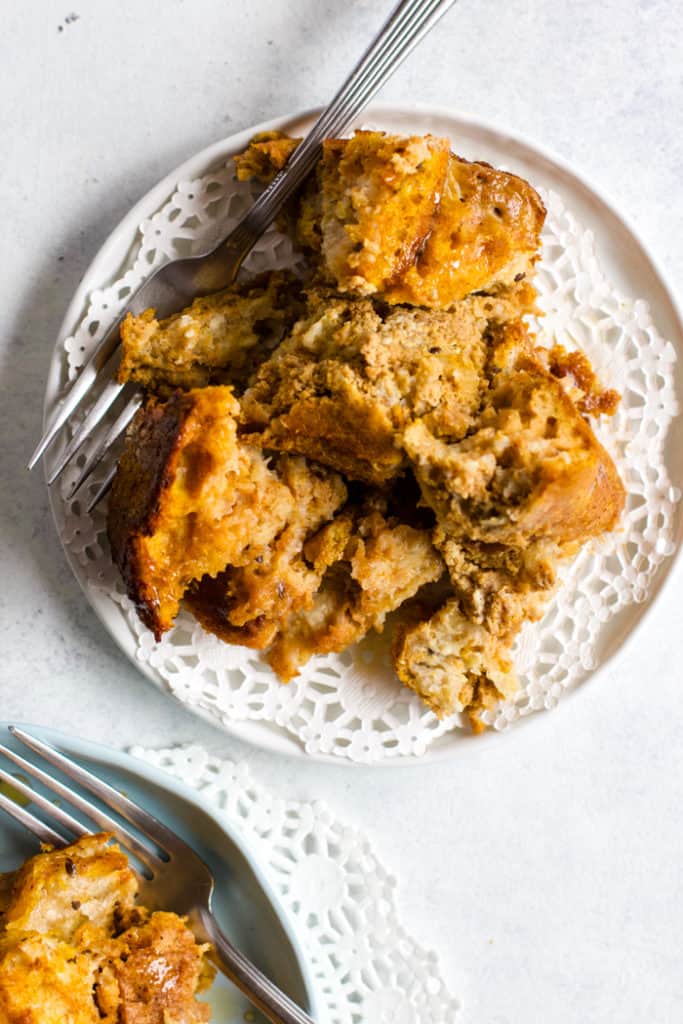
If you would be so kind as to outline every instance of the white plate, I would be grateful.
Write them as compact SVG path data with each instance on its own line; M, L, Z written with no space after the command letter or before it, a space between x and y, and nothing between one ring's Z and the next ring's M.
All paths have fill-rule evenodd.
M151 765L125 753L34 726L26 726L27 730L49 742L92 770L102 779L126 794L165 823L190 844L210 867L216 880L214 911L225 933L252 961L316 1019L318 1011L312 979L287 917L280 906L278 898L253 859L247 846L225 823L219 821L198 794ZM213 1007L212 1019L223 1024L244 1024L244 1020L263 1021L243 995L220 973L210 990L201 997ZM38 843L31 835L7 816L0 814L0 872L13 871L27 858L38 852ZM8 731L7 723L0 723L0 742L20 754L26 750Z
M602 272L621 294L646 301L658 334L671 342L679 357L673 372L675 393L681 396L681 356L683 352L683 317L659 269L632 227L587 181L537 145L468 116L444 110L414 107L406 110L377 104L364 115L361 122L400 132L427 132L450 136L457 151L466 157L486 160L521 174L543 190L556 193L579 222L592 230ZM82 318L91 293L117 279L131 249L141 223L155 213L173 193L178 183L195 179L224 164L228 156L243 149L256 131L280 129L294 135L304 134L312 119L311 111L261 124L214 144L179 167L155 187L124 218L97 255L76 292L63 323L48 379L45 403L46 420L52 415L64 381L63 339L71 335ZM168 692L168 680L153 666L138 656L138 641L121 609L104 592L93 587L86 564L64 543L66 554L87 598L120 647L153 682ZM654 601L670 571L674 559L668 557L655 571L644 602L623 607L602 629L593 654L595 678L623 646ZM289 754L303 754L301 741L273 722L258 720L222 720L220 724L227 730L268 749ZM677 490L683 486L683 467L674 454L683 447L683 423L680 417L674 420L665 439L663 461ZM431 760L471 748L462 735L433 733L438 736L423 754L423 759ZM679 552L683 527L679 503L672 514L671 548ZM53 512L63 544L65 536L62 502L55 489L51 494ZM191 709L216 724L216 716L207 706L198 707L192 697L184 697ZM411 763L412 759L398 756L390 749L381 764ZM360 750L345 756L361 760L370 760L361 744ZM314 745L312 753L317 758L330 759ZM478 747L488 738L477 738Z

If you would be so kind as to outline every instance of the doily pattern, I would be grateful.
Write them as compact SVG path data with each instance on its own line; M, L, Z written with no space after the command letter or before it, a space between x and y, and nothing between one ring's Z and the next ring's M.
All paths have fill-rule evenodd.
M677 406L673 382L674 350L653 325L646 302L621 297L601 273L591 232L583 229L555 193L544 194L548 210L537 280L544 316L537 325L540 335L552 335L568 348L583 348L601 376L624 396L615 416L598 424L595 429L615 460L630 496L621 528L583 551L566 573L566 581L543 620L525 628L515 652L522 685L517 697L486 714L489 724L499 730L534 711L554 707L563 691L587 676L596 665L596 643L603 624L632 603L645 601L659 565L674 550L673 509L680 496L664 463L663 442ZM105 535L103 509L86 514L87 497L95 493L104 471L97 472L75 501L65 497L88 449L63 477L56 513L61 539L84 570L89 587L97 588L119 609L134 640L137 658L177 697L226 723L249 719L270 722L297 738L307 752L371 762L398 756L418 756L447 731L459 734L463 724L458 715L441 722L415 696L397 683L386 657L388 637L373 637L338 656L313 659L293 683L282 687L253 650L224 645L201 629L187 613L181 613L174 628L158 644L140 624L111 563ZM142 225L121 278L90 295L89 306L75 333L64 342L64 380L72 378L115 314L125 308L127 297L153 268L174 257L187 255L224 234L253 200L252 186L235 181L230 161L198 180L181 182L169 200ZM296 259L288 240L271 229L250 255L248 270L294 265Z
M131 753L168 772L199 792L245 838L292 919L326 1011L329 1024L453 1024L458 1006L439 974L436 956L420 948L399 923L395 905L395 882L376 857L366 839L355 830L336 820L324 804L283 800L253 781L245 765L211 756L198 745L155 751L135 747Z

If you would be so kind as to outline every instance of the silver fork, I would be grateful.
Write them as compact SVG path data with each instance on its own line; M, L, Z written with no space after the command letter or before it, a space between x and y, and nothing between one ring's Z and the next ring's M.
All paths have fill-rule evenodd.
M0 808L36 836L40 842L62 847L91 831L61 806L62 800L92 821L99 830L113 833L120 845L135 856L144 866L148 877L139 874L141 901L187 916L199 941L211 943L218 967L273 1024L314 1024L313 1020L236 948L222 932L211 910L214 879L210 870L190 846L144 809L51 746L17 727L11 726L10 731L15 738L132 825L150 841L150 845L142 841L124 825L44 770L7 747L0 744L0 754L59 798L59 806L10 773L0 768L0 779L52 819L59 831L0 792Z
M403 0L398 5L328 106L320 115L304 140L296 149L285 167L265 189L227 238L215 248L190 258L168 262L156 271L130 298L126 310L138 315L148 308L155 308L159 317L165 317L185 306L197 296L227 285L234 280L245 257L316 163L323 139L340 135L347 129L412 50L456 0ZM120 410L115 420L99 439L69 492L71 497L103 458L129 423L141 402L135 388L118 384L113 376L116 367L121 317L112 324L80 372L30 459L28 466L32 469L55 439L84 398L105 381L97 399L48 474L48 483L52 485L116 402ZM88 508L93 508L109 488L115 471L112 467Z

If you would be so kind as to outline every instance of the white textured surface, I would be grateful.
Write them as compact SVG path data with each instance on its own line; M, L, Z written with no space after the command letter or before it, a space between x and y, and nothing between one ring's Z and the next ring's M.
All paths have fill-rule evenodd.
M192 740L250 763L254 776L290 797L322 797L370 836L383 862L401 879L402 917L421 944L440 950L445 979L463 1001L462 1024L679 1022L683 1000L680 788L683 781L680 696L683 649L683 572L680 564L663 600L608 676L556 714L452 763L390 772L299 764L252 752L201 723L154 691L116 651L81 596L56 543L41 479L24 475L22 467L39 428L44 377L55 333L78 279L104 238L135 199L180 160L221 135L272 115L325 99L388 3L269 0L269 4L92 0L74 8L81 19L64 25L71 8L46 0L4 6L0 79L3 129L0 335L4 453L0 465L3 658L0 681L3 717L42 722L104 741L156 745ZM560 4L537 0L461 0L439 32L414 55L382 97L457 105L533 136L583 169L625 209L683 291L683 84L679 70L683 13L674 0Z

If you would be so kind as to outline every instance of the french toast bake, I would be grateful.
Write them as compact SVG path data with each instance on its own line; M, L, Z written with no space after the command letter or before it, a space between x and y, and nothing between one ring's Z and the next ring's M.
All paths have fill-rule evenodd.
M151 912L136 903L138 881L125 856L104 833L82 838L68 847L35 855L14 873L0 877L0 1017L2 1024L196 1024L210 1020L210 1007L195 996L210 984L214 972L206 960L207 947L198 944L184 920L171 912Z
M149 395L129 431L110 499L108 526L113 555L141 617L159 638L172 624L182 601L203 626L226 642L257 647L282 680L292 679L311 655L335 652L390 623L395 673L441 717L464 710L477 730L494 704L513 695L518 685L511 650L523 624L540 618L557 587L559 570L588 540L616 527L626 496L611 457L598 441L587 417L614 413L619 395L601 385L583 353L538 346L525 317L536 309L532 277L545 210L533 187L514 175L452 155L448 139L357 132L349 139L326 140L319 165L290 203L281 225L308 257L307 279L276 272L206 297L160 324L151 310L124 323L121 378L142 383ZM267 182L285 164L298 142L276 133L256 138L235 160L237 177Z
M349 139L326 140L315 174L315 187L305 187L290 217L293 236L315 256L323 278L343 292L380 297L391 303L402 303L444 310L473 292L493 292L531 275L536 260L546 211L535 189L520 177L479 162L470 162L451 153L449 140L432 137L403 137L359 130ZM238 179L267 181L279 171L299 141L273 133L255 139L246 151L236 157Z

